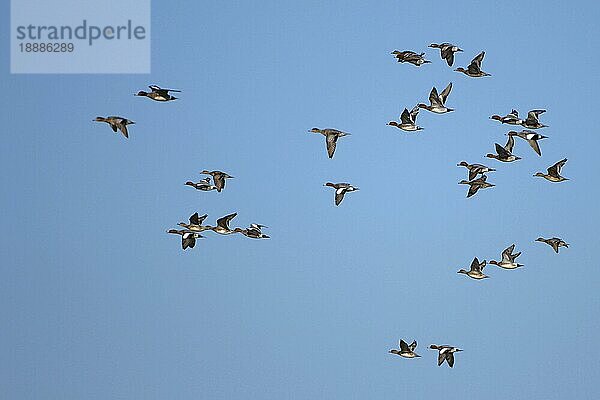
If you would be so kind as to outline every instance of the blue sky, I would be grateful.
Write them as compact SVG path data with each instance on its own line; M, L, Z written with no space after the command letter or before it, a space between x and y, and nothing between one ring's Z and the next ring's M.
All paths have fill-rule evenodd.
M505 2L501 5L459 1L435 5L425 2L218 2L182 5L155 1L152 10L152 73L148 75L10 75L8 56L1 65L4 143L1 148L3 222L0 291L0 386L10 399L233 399L341 399L436 398L543 399L592 398L600 375L598 342L600 274L596 273L598 170L596 163L599 140L593 121L599 80L597 71L600 6L596 3ZM541 158L519 139L514 152L524 159L508 165L483 158L509 129L488 118L511 110L547 109ZM269 226L270 241L207 234L192 251L181 252L179 239L164 232L196 211L209 214L207 222L236 211L235 227L255 222ZM405 108L426 100L432 85L441 90L450 80L455 84L446 104L457 111L444 116L421 112L417 122L426 129L415 135L385 125ZM476 282L456 273L474 258L495 259L514 242L526 267L512 272L488 266L490 279ZM487 51L482 69L494 76L475 80L451 70L428 43L451 41L466 50L456 57L455 66L465 66L481 50ZM483 162L498 169L487 178L497 186L466 200L465 169L455 166L460 161ZM234 176L222 193L197 191L182 185L204 169L220 169ZM151 83L184 90L178 101L162 104L131 95ZM311 127L332 127L353 133L339 141L334 160L328 160L322 136L307 133ZM136 121L127 140L91 119L99 115L121 115ZM436 366L436 353L426 348L431 343L461 346L454 369ZM394 62L391 50L424 50L433 62L420 68ZM572 180L555 185L532 175L566 156L569 160L562 173ZM405 360L387 353L402 338L419 341L420 360ZM332 190L322 186L325 181L350 182L362 188L334 207ZM572 244L558 255L534 238L557 235ZM8 55L8 2L3 2L2 54Z

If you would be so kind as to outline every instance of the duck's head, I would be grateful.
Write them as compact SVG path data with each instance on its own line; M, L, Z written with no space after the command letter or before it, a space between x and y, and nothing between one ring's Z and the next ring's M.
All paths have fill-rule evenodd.
M323 186L334 187L334 184L330 182L326 182L328 183L323 184Z
M498 115L493 115L489 118L495 120L502 121L502 117Z
M146 96L150 93L143 91L139 91L139 92L133 95L137 96Z
M439 44L433 43L432 43L427 47L434 48L438 48L439 46Z
M165 232L169 233L174 234L179 234L179 231L175 229L170 229Z
M187 227L187 224L183 222L180 222L176 225L183 227Z
M532 176L537 177L545 177L545 173L544 175L542 172L538 172Z
M458 271L456 272L462 274L466 274L469 272L463 269L461 269Z
M397 127L399 125L397 121L391 121L386 124L388 126L393 126Z
M534 241L545 242L545 239L541 237L539 237Z
M522 158L518 156L514 156L515 158L515 160L521 160Z
M464 180L462 180L459 182L457 183L460 184L469 184L470 182L466 180L462 179Z
M394 354L398 354L400 353L399 350L395 349L391 349L390 348L389 353Z
M461 161L461 162L457 164L457 166L461 166L466 167L469 165L466 161Z
M418 107L422 109L426 109L430 106L425 105L427 104L422 103L418 103L417 106Z
M463 52L463 50L456 46L454 46L453 49L453 51L458 52Z
M465 73L467 72L464 68L460 67L456 68L454 71Z
M494 265L499 265L499 262L498 262L494 260L491 260L490 259L489 264Z
M225 173L223 175L224 178L231 179L235 177L229 175Z
M190 181L187 181L185 184L185 185L194 186L194 182Z
M101 117L100 116L96 117L93 121L102 122L106 121L106 118L105 117Z
M309 130L309 132L314 133L321 133L321 129L317 128L311 128L313 129Z
M204 170L199 173L203 174L210 174L210 171L206 170Z
M438 346L434 344L432 344L428 347L431 349L433 349L437 350L438 348Z
M422 130L425 128L418 126L416 128L417 131Z
M511 136L518 135L518 132L512 130L510 131L506 134L504 135L508 136Z
M498 157L498 156L494 154L489 153L485 155L487 156L485 157L490 158L494 158L494 159Z

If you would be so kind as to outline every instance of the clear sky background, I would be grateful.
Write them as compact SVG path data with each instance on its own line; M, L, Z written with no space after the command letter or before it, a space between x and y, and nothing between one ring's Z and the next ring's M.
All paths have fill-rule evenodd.
M190 3L152 2L152 75L10 75L8 55L8 1L4 1L0 72L3 143L0 147L2 221L0 299L0 388L6 399L338 399L443 398L530 399L593 398L600 378L598 236L598 130L594 119L599 85L598 22L600 7L597 2L376 2L194 2ZM509 165L483 158L510 128L488 118L512 110L547 109L541 158L518 138L514 152L524 159ZM179 238L164 232L196 211L209 214L208 223L228 213L239 212L232 226L265 223L270 241L207 233L194 250L182 252ZM443 116L421 111L417 122L426 129L415 135L385 125L405 108L426 100L433 85L442 90L451 80L455 86L446 104L457 111ZM475 281L456 273L475 257L494 260L514 242L526 267L511 272L488 266L489 280ZM466 51L457 55L454 68L466 65L481 49L486 51L483 69L491 78L473 79L452 71L428 43L453 41ZM497 185L466 200L465 169L455 166L460 160L485 163L498 169L487 178ZM234 176L223 192L198 192L182 184L216 168ZM131 95L151 83L185 90L176 102L160 103ZM311 127L332 127L353 133L339 140L334 160L327 159L323 136L307 133ZM136 121L127 140L91 119L100 115L121 115ZM431 343L463 347L453 369L437 366ZM396 62L390 54L394 49L424 51L433 63L420 68ZM569 159L562 173L572 180L555 185L533 175L565 157ZM388 354L400 338L419 341L420 359L409 360ZM333 206L333 190L322 186L325 181L350 182L362 190L348 194L340 207ZM558 255L535 238L557 235L572 244Z

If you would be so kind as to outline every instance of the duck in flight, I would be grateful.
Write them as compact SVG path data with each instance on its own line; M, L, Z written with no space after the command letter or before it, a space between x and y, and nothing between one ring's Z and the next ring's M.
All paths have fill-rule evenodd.
M514 145L514 140L513 136L509 135L507 143L504 147L497 143L495 143L496 154L488 153L486 157L495 159L502 162L511 162L522 159L521 158L512 154L512 152Z
M427 110L431 112L441 114L449 112L454 111L454 110L445 106L446 100L451 91L452 87L452 82L450 82L446 88L439 94L438 93L436 87L433 87L430 93L429 98L430 106L423 103L418 103L417 107Z
M475 257L472 262L469 271L462 269L459 270L458 273L464 274L473 279L482 280L480 279L489 278L489 277L483 273L483 271L486 265L486 261L484 260L480 263L477 257Z
M416 124L416 119L418 115L420 109L418 105L409 112L407 108L405 108L400 117L400 124L396 121L390 121L387 125L396 127L405 131L416 131L424 129Z
M262 228L269 228L264 225L256 224L257 223L252 223L249 227L240 231L244 236L255 239L267 239L271 237L267 235L261 232Z
M237 213L233 213L220 218L216 222L216 226L211 228L211 230L219 234L226 235L237 233L241 233L242 230L240 228L236 228L232 230L229 226L230 221L237 216Z
M412 51L401 51L395 50L390 54L394 55L398 62L402 63L407 62L419 67L423 64L432 62L424 58L425 53L418 54Z
M182 238L182 249L185 250L188 248L194 248L196 243L196 239L204 237L198 233L186 230L179 230L171 229L167 231L167 233L180 235Z
M540 156L542 155L541 152L538 141L547 138L546 136L537 133L533 131L527 130L522 130L521 132L509 131L507 135L510 136L515 136L520 138L526 141L535 152Z
M473 180L468 181L464 180L460 180L459 184L465 184L469 185L469 190L467 194L467 198L468 198L476 194L478 190L495 186L495 184L493 184L486 182L488 176L484 175L483 174L480 178Z
M452 346L446 345L437 345L433 344L428 347L431 349L438 350L438 366L442 365L445 360L450 368L452 368L454 364L454 353L459 352L464 350Z
M221 192L225 187L225 183L226 179L230 179L235 177L228 175L228 174L221 171L212 171L204 170L200 172L202 174L211 175L217 192Z
M440 55L442 59L446 60L448 66L453 66L454 60L454 53L464 51L455 45L450 43L443 43L439 44L433 43L427 46L431 48L436 48L440 49Z
M328 156L330 159L333 158L336 149L336 145L338 138L351 135L350 133L345 132L335 129L330 128L322 129L317 128L313 128L308 132L322 134L325 138Z
M406 343L403 339L399 339L399 349L392 349L388 352L392 354L398 355L405 358L415 358L422 357L414 352L417 346L416 339L410 345Z
M198 190L205 191L209 191L218 189L217 188L217 187L211 184L210 181L210 177L207 177L197 182L188 181L184 184L193 187Z
M461 161L461 162L456 165L458 166L462 166L467 168L468 172L468 178L470 181L475 179L478 175L484 175L485 173L497 171L494 169L481 164L469 164L465 161Z
M348 183L334 183L328 182L323 185L326 186L331 187L335 189L335 205L337 206L343 201L345 193L356 191L360 188L355 187Z
M147 97L153 100L163 102L175 100L178 98L173 96L168 92L181 92L180 90L168 89L163 89L156 85L150 85L151 92L140 91L134 96L142 96Z
M454 70L458 72L461 72L470 77L479 77L492 76L485 72L481 71L481 64L483 60L485 55L485 51L480 52L471 62L467 68L467 69L460 67Z
M521 125L523 121L523 120L519 118L517 109L516 111L514 108L511 112L504 116L494 115L491 116L490 119L496 120L501 122L503 124L517 125Z
M490 260L488 263L506 269L515 269L523 266L524 265L519 263L515 262L516 258L520 256L522 252L513 253L516 244L513 244L507 248L502 252L501 257L501 261Z
M564 158L548 168L546 174L541 172L537 172L533 177L542 177L549 181L554 182L561 182L569 179L560 175L563 166L566 164L567 160L568 159Z
M528 129L538 129L543 128L548 126L539 122L539 116L547 111L543 110L539 109L541 110L532 110L528 112L528 114L527 118L523 121L521 123L522 126Z
M208 226L201 225L203 221L207 218L207 214L199 216L198 212L196 212L190 216L189 220L189 224L182 222L178 223L178 225L191 231L197 232L201 232L207 230L211 230L213 227L206 225Z
M99 122L105 122L109 124L109 125L115 133L120 130L123 135L128 139L128 132L127 125L134 124L136 123L123 117L115 116L103 117L99 116L92 121Z
M540 237L535 240L537 241L545 243L552 247L554 251L558 254L559 253L559 249L560 247L564 247L568 248L569 244L564 241L565 240L555 237L551 237L553 238L546 239L542 237Z

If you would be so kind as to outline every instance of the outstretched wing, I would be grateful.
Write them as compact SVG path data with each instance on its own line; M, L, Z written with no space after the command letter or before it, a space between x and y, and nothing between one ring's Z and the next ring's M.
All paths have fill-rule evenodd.
M420 108L416 105L410 112L410 118L412 123L416 123L416 119L418 115Z
M336 143L338 138L338 134L329 134L327 135L326 136L326 143L328 155L329 158L332 158L334 154L336 147Z
M509 152L502 146L497 143L495 143L495 148L498 155L502 158L506 158L510 156L512 154Z
M219 226L228 230L230 229L229 227L229 223L237 214L238 213L233 213L228 215L227 215L217 220L217 226Z
M443 105L443 101L437 91L436 87L433 87L431 91L429 96L429 100L432 106L441 106Z
M554 176L559 176L562 168L568 160L565 158L556 163L547 169L548 174Z
M508 138L507 142L504 147L504 149L510 153L512 153L514 146L514 139L512 135L509 135Z
M405 352L409 352L410 350L410 349L407 343L402 339L400 339L399 343L399 347L401 351Z
M409 346L410 351L414 351L417 346L417 342L418 341L414 340L413 341Z
M475 257L472 262L470 266L470 270L473 271L481 271L480 267L480 263L477 257Z
M442 92L439 96L443 104L445 104L446 100L452 89L452 83L451 81L448 85Z
M336 206L339 205L342 201L347 190L346 187L339 187L341 188L337 188L335 194L335 202Z
M468 198L472 196L475 195L480 188L481 187L477 184L474 184L470 185L467 195L467 199Z
M452 368L454 364L454 354L450 352L449 352L447 353L446 353L445 357L447 361L447 364Z
M473 74L477 74L482 71L481 70L481 63L485 55L485 51L483 51L477 55L471 62L468 67L468 71Z
M410 124L412 123L411 119L411 115L408 110L409 109L405 108L400 117L402 125L403 124Z

